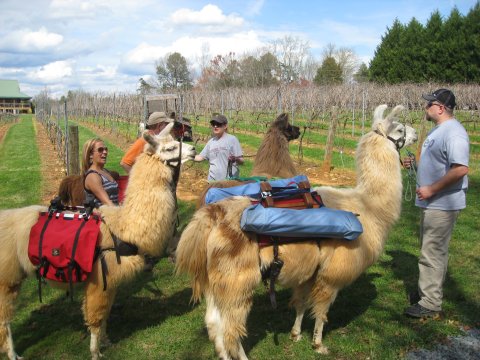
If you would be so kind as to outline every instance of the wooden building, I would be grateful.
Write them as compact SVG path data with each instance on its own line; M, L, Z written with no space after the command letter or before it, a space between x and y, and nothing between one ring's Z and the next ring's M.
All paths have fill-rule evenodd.
M0 80L0 113L8 113L15 114L30 113L32 112L31 101L30 101L32 97L25 94L20 91L19 84L17 80Z

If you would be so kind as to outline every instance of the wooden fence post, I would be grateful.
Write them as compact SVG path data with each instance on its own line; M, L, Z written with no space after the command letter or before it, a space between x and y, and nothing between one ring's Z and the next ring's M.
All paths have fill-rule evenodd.
M68 129L68 153L70 154L69 158L69 162L67 165L67 175L80 175L79 154L79 141L78 126L70 125Z
M330 122L325 151L324 159L322 167L322 173L328 173L330 172L333 149L335 136L338 120L337 108L333 106L332 111L332 117Z

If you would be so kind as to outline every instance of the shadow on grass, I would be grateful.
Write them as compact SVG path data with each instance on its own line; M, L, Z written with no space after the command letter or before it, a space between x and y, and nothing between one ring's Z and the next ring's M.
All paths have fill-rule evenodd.
M266 291L262 294L256 294L254 298L252 310L249 315L247 324L248 336L243 342L247 354L253 348L269 334L273 334L273 337L275 345L281 345L278 338L279 334L289 334L295 320L296 314L294 309L288 306L291 295L290 289L282 289L276 292L277 309L273 309ZM328 322L325 326L323 336L327 337L329 333L346 326L360 316L366 311L377 296L377 291L373 281L379 275L375 274L363 274L350 286L340 291L335 301L328 312ZM302 327L302 332L306 338L312 339L314 327L314 320L307 311L303 320Z
M454 306L454 312L458 312L462 319L466 320L472 325L480 323L480 308L479 304L473 301L469 301L462 288L454 278L447 272L443 289L444 291L444 301L451 302ZM406 251L387 251L392 258L390 265L396 278L403 281L405 290L405 298L407 299L409 293L417 290L418 278L418 258ZM451 313L446 313L445 317L458 317ZM476 259L477 269L480 268L480 259ZM407 302L405 305L408 306Z
M191 292L190 288L185 288L169 296L165 296L160 287L156 285L156 280L151 273L141 273L135 280L120 287L107 323L107 331L110 341L114 344L130 336L137 331L160 324L166 319L173 316L181 316L193 310L189 303ZM58 332L81 332L85 335L78 339L79 346L88 350L88 346L81 343L90 336L83 319L83 315L81 310L84 293L83 289L75 291L73 303L68 296L61 296L31 312L28 317L15 327L14 335L14 342L19 353L24 352L49 336ZM60 292L56 289L49 289L46 291Z

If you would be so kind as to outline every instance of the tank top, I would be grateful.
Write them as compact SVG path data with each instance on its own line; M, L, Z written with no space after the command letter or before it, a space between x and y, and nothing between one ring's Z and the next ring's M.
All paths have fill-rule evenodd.
M119 203L118 198L119 191L117 181L111 181L106 177L102 174L96 171L91 169L86 172L84 176L84 181L88 174L93 173L98 174L101 178L103 188L106 192L110 200L116 205ZM93 193L84 187L86 194L86 198L93 196L94 198L94 203L95 209L102 205L101 201L95 197Z

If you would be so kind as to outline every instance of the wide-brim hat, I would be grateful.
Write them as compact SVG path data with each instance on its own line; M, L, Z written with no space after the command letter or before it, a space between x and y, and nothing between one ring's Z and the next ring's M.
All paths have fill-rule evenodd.
M146 124L148 126L154 125L161 122L169 123L174 122L174 119L170 118L166 116L165 112L161 111L163 112L154 112L150 115L148 120Z

